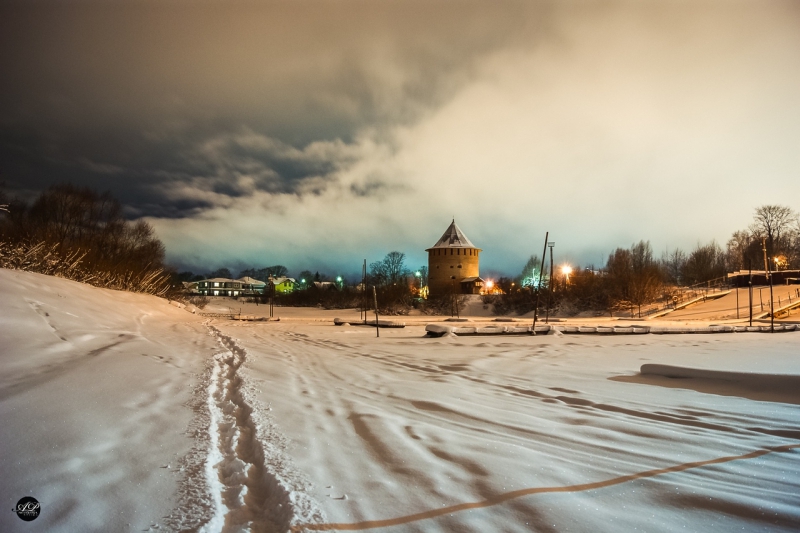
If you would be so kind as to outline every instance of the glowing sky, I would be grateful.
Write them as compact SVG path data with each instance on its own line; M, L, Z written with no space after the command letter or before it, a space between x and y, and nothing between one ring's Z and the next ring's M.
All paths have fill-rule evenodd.
M166 245L170 262L196 270L285 264L293 274L302 269L349 273L395 249L406 253L411 267L424 264L426 254L454 217L466 235L483 250L482 268L517 274L530 253L540 253L545 231L550 231L558 259L600 265L614 248L649 238L657 256L668 247L690 248L714 239L723 244L733 231L746 227L756 206L773 202L800 208L800 3L760 1L498 2L414 1L228 2L3 2L0 11L0 173L7 193L30 197L52 183L68 181L110 191L125 203L130 218L147 217Z

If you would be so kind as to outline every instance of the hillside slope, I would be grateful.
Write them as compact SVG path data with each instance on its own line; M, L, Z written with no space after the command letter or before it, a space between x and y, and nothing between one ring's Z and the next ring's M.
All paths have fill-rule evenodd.
M159 524L179 506L178 486L182 476L179 460L201 443L187 433L195 416L189 404L194 386L217 345L198 318L153 296L101 289L59 278L18 271L0 270L0 419L3 429L0 433L0 474L3 506L13 508L22 496L33 496L41 503L41 516L26 524L11 512L0 513L0 531L76 531L142 531ZM206 514L201 505L191 511L196 515L182 520L198 522Z

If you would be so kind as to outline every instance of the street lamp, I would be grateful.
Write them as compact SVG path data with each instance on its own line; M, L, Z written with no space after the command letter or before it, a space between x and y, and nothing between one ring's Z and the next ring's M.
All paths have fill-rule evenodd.
M458 300L456 294L456 276L450 276L452 283L452 289L451 312L451 318L455 314L460 318L460 313L458 307ZM455 312L453 312L453 308L455 308Z
M568 265L565 265L561 267L562 274L564 275L564 288L566 291L566 288L568 284L569 276L572 272L572 268Z

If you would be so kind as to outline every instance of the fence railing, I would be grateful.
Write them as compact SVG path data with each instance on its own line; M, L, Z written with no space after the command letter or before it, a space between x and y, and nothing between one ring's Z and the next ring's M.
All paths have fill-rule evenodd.
M675 309L693 301L704 301L718 293L726 291L730 288L728 284L721 282L727 278L718 278L716 279L686 287L678 288L673 292L664 294L658 301L641 310L638 317L642 318L667 311Z

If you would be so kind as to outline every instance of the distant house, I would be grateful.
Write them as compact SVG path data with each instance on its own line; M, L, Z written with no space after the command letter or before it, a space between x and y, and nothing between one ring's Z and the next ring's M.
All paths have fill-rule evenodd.
M256 294L264 294L266 289L266 283L262 281L247 276L238 279L237 281L241 282L242 286L243 294L251 295Z
M482 278L475 276L471 277L463 278L460 282L460 290L461 294L483 294L484 288L484 281Z
M200 295L207 296L240 296L243 292L243 284L241 281L224 278L211 278L213 279L202 280L197 282L197 291Z
M270 278L270 280L274 285L276 293L287 294L293 292L295 288L296 282L295 278L283 277L278 277L276 278Z

